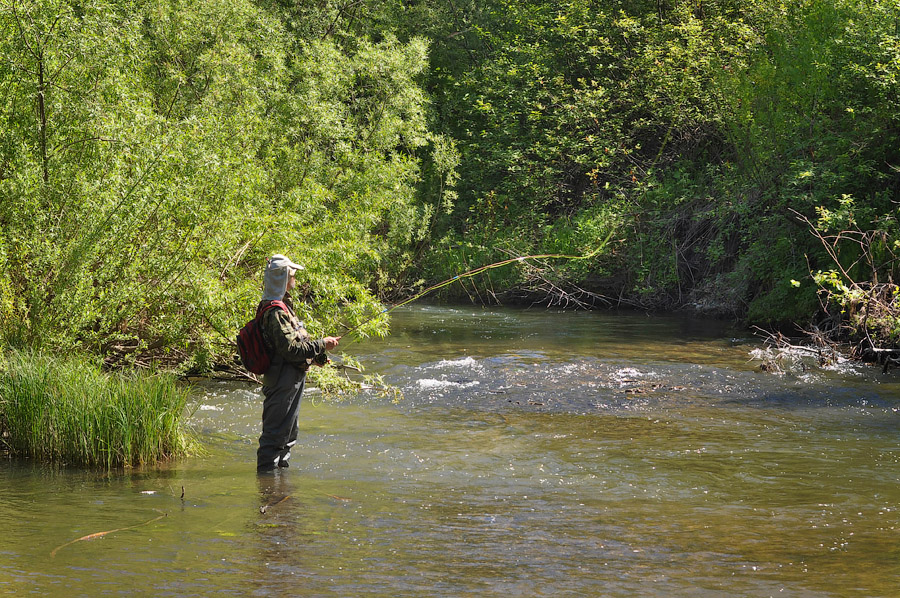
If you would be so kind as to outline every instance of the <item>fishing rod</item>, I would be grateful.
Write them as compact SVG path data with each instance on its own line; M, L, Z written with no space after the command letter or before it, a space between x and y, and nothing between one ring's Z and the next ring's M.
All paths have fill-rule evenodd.
M522 263L527 260L544 259L588 260L598 254L607 244L613 233L611 231L604 241L591 253L583 255L575 255L554 253L550 254L534 254L510 258L469 270L430 286L422 291L403 301L386 308L366 320L347 330L340 338L344 338L373 321L421 298L430 293L459 281L472 277L492 269L498 268L515 263Z
M518 262L523 262L530 259L560 259L583 260L590 259L599 253L607 244L615 231L611 231L595 250L585 255L555 254L538 254L522 256L511 258L476 268L462 273L429 287L408 299L383 310L359 324L349 329L339 338L343 338L355 332L360 328L380 317L388 314L397 309L415 301L432 292L460 280L471 277L489 270ZM675 119L673 118L657 154L655 158L645 172L648 176L659 161L665 148L668 143L675 125ZM642 196L646 194L649 187L645 187Z

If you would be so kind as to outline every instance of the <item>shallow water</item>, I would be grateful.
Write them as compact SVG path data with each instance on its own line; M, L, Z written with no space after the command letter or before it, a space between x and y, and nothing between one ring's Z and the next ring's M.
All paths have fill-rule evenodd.
M99 595L504 596L900 596L900 377L859 367L779 376L760 372L749 356L757 341L715 322L626 314L417 307L397 312L390 338L345 344L347 352L405 392L401 403L363 394L339 404L317 404L311 391L301 413L301 435L290 469L260 478L253 471L261 405L256 389L233 383L206 383L198 388L194 420L208 454L158 469L108 475L8 462L0 467L0 593ZM83 536L113 530L102 537L66 544Z

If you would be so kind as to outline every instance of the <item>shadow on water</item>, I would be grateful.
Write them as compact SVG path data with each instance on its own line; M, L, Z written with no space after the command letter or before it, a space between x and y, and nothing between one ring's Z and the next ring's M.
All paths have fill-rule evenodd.
M897 441L900 407L897 378L867 371L821 372L782 377L758 372L748 357L755 340L718 323L636 315L423 307L398 311L391 338L349 344L347 351L405 392L400 404L366 394L339 404L311 405L312 391L301 413L301 437L290 469L257 477L254 467L261 403L255 388L213 381L200 387L194 420L208 453L158 470L102 475L10 463L0 466L0 592L175 595L430 596L724 596L896 596L900 587L900 449ZM150 524L52 550L78 537L146 522L160 512L167 516Z

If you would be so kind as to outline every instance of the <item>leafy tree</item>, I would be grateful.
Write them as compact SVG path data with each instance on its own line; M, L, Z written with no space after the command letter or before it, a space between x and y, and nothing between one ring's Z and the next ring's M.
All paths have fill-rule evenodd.
M586 283L641 305L671 307L700 303L759 321L800 320L812 316L818 305L813 284L797 290L788 282L829 259L791 208L811 218L818 207L832 208L847 193L874 207L873 218L887 219L897 179L896 98L897 6L890 2L690 2L508 2L498 0L484 3L454 3L429 31L435 42L431 83L443 129L457 138L461 155L459 200L453 213L440 224L448 237L430 263L438 271L459 268L468 259L489 259L495 247L518 254L543 248L583 253L612 229L620 242L597 261L557 270L562 281Z
M6 343L48 348L76 346L115 359L156 355L202 369L231 353L231 337L252 312L258 299L264 256L281 251L306 264L303 315L314 334L353 324L377 310L373 286L410 263L407 247L421 239L432 218L434 198L419 198L418 187L423 178L422 157L448 144L427 131L427 100L418 83L427 63L427 44L421 39L355 37L348 45L336 26L320 38L312 25L298 36L279 10L245 1L199 0L193 3L36 1L3 3L0 13L2 119L9 124L0 135L0 197L3 335ZM428 175L452 180L452 158ZM385 332L384 322L361 331Z

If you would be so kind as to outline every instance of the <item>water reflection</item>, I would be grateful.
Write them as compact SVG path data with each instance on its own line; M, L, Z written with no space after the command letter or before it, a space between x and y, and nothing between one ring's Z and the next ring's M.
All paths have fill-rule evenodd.
M275 471L257 474L257 483L259 490L259 499L258 516L254 517L250 530L255 546L253 550L254 557L253 573L250 579L254 580L252 584L248 584L248 589L269 588L273 579L295 575L305 569L303 556L306 545L303 529L304 520L301 498L297 496L289 472Z

